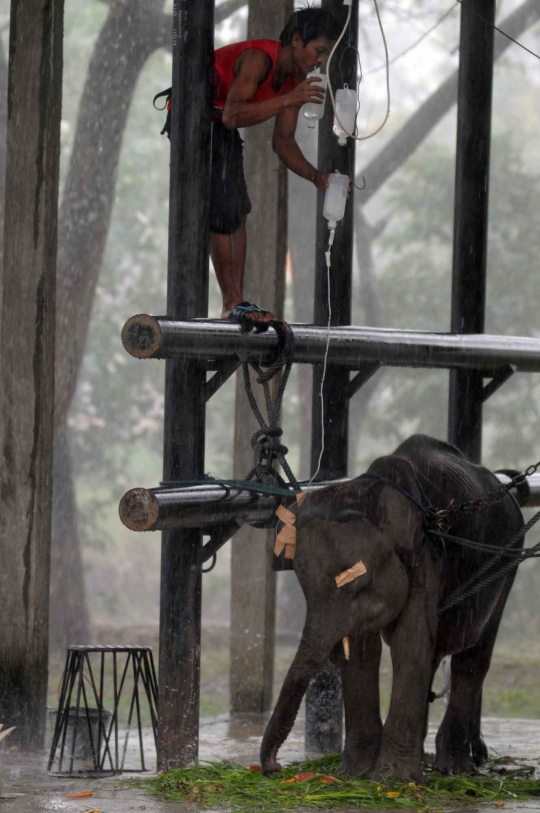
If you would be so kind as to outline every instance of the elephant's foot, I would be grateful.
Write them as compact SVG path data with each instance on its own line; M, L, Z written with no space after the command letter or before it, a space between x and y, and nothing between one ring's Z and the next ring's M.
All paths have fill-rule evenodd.
M282 770L282 766L277 760L277 748L274 748L269 751L268 755L261 757L261 768L264 775L269 776Z
M476 772L475 765L469 749L459 752L438 748L435 759L432 766L434 770L446 775L451 775L472 774Z
M478 766L482 765L489 757L488 749L480 733L477 735L472 737L471 742L471 747L472 757L475 765Z
M376 781L384 780L390 778L403 782L414 782L420 784L425 784L425 779L421 765L420 760L416 761L410 758L406 759L399 758L394 754L382 750L378 757L377 761L374 768L370 773L370 778Z
M361 776L369 774L377 760L379 748L354 749L350 748L344 750L341 763L338 770L339 775Z

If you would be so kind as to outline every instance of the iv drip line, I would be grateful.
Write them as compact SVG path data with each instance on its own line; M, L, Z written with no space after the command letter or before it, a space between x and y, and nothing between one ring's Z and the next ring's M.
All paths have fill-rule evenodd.
M331 283L330 279L331 263L331 250L333 243L336 230L334 226L330 231L327 250L325 253L327 272L327 296L328 314L326 336L326 341L319 397L321 408L321 447L319 455L317 468L309 481L311 485L319 473L321 468L322 459L325 449L324 405L323 397L323 393L326 375L330 338L330 331L332 315L331 300Z
M352 12L352 4L353 0L344 0L344 4L348 4L348 9L347 18L343 29L330 54L327 62L328 90L335 117L339 125L346 135L356 141L362 141L367 140L377 134L383 129L387 122L390 114L390 72L389 67L390 63L387 42L380 14L377 0L374 0L374 4L383 42L385 53L386 79L387 103L387 109L383 120L379 127L369 134L365 136L359 136L349 131L344 127L337 114L334 94L330 78L330 65L334 54L346 31L350 24Z

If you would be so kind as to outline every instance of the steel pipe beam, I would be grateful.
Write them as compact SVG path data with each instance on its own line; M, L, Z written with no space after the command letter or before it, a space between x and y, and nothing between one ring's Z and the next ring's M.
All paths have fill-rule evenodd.
M367 363L381 363L385 365L433 368L461 368L481 370L487 377L503 366L512 366L516 371L540 372L540 338L487 335L433 333L364 327L341 326L330 328L329 362L357 370ZM272 329L263 334L242 334L238 325L220 320L197 319L182 321L142 314L131 317L123 327L122 338L125 349L135 358L167 358L204 359L208 367L213 368L224 360L248 357L263 363L269 363L275 355L276 337ZM326 346L326 327L300 324L293 326L296 344L295 362L313 364L323 362Z
M120 503L120 517L124 525L134 531L151 531L178 528L201 528L208 529L235 520L239 525L250 524L270 524L274 522L274 511L284 498L250 493L234 487L225 493L222 487L210 484L183 488L135 488L126 493ZM515 493L522 507L540 507L540 473L529 477L520 494ZM300 484L306 492L311 493L339 482L347 483L347 479L337 481ZM505 475L497 474L498 479L503 483L510 479Z
M267 495L256 494L237 488L231 488L226 491L222 487L211 484L184 488L164 487L152 489L136 488L127 492L121 500L119 510L121 521L132 531L149 531L175 527L200 527L208 528L235 520L239 525L259 523L266 524L272 521L273 513L283 498ZM328 486L329 482L311 483L300 484L303 490L310 493ZM340 482L349 482L345 479Z

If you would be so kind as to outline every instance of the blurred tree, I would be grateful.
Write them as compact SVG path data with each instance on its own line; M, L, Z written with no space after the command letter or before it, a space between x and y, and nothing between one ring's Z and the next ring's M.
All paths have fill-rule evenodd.
M440 331L447 329L451 279L448 272L452 254L453 172L454 158L451 150L440 145L431 144L409 161L387 191L386 202L392 212L400 212L400 217L390 217L376 243L378 295L385 304L385 323L398 327ZM540 192L540 175L533 175L508 134L494 135L491 174L492 193L490 206L487 323L489 333L525 335L535 330L537 307L528 282L534 274L540 249L540 231L531 229L529 220L519 216L520 211L531 211ZM390 437L398 443L414 430L445 437L446 375L438 371L421 371L417 374L393 369L384 376L384 392L379 394L377 414L364 416L366 434L372 437ZM487 404L484 429L487 435L486 462L493 467L531 463L530 439L537 419L535 404L540 386L535 375L519 375ZM510 405L517 422L505 420ZM398 284L401 296L394 296ZM509 448L513 459L508 461Z
M152 53L160 47L168 47L172 37L172 15L162 14L165 0L117 0L109 3L108 13L93 51L81 100L69 166L64 185L59 225L57 349L56 370L57 379L54 507L62 513L54 517L53 560L58 566L53 569L51 624L53 646L64 646L67 640L88 640L88 619L84 598L84 584L80 570L80 554L76 521L76 508L66 423L68 411L74 397L85 348L92 307L110 225L121 146L134 90L143 67ZM217 12L216 21L222 20L241 6L240 0L227 0ZM107 347L105 357L111 353Z

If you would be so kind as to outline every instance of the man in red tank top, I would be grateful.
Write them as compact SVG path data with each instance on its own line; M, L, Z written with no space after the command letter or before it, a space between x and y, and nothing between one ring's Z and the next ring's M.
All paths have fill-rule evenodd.
M214 121L212 141L212 170L210 227L211 233L210 252L223 298L222 318L227 318L243 300L243 282L246 253L246 216L251 210L243 169L242 141L237 129L253 126L275 117L273 149L289 169L312 183L321 191L328 186L328 175L320 172L303 155L295 139L295 134L299 109L307 102L322 103L324 93L317 78L306 79L306 74L325 62L339 33L338 23L330 13L320 8L305 8L294 13L280 36L280 41L258 40L238 43L216 50L214 60Z

